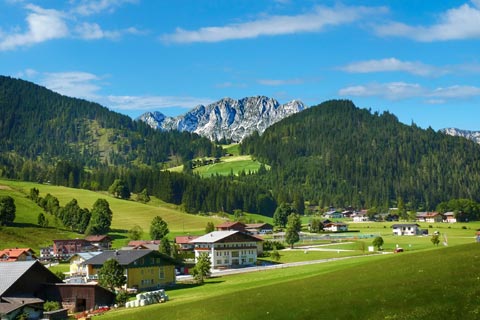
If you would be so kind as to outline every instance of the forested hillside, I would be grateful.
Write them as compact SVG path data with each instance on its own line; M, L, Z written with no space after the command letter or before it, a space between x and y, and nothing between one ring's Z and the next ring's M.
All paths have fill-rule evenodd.
M0 120L0 174L7 177L35 181L55 180L54 167L61 163L60 171L69 171L74 173L74 180L72 186L78 186L80 171L84 168L95 168L111 165L129 167L145 165L161 167L162 164L175 159L179 162L187 161L197 156L218 156L222 151L209 141L194 134L174 131L168 132L159 132L152 129L142 122L137 122L126 116L111 111L101 105L83 100L62 96L45 88L26 81L0 76L0 109L2 113Z
M395 116L387 112L380 114L357 108L351 101L335 100L326 102L285 119L266 130L262 136L255 135L244 140L241 146L242 152L254 155L259 160L272 166L271 170L258 177L246 177L246 179L256 179L259 184L271 189L278 203L291 201L295 194L301 194L305 199L323 206L333 205L338 206L352 205L358 208L380 207L384 209L394 206L414 209L434 209L440 202L455 198L480 199L480 146L463 138L453 137L429 129L424 130L413 124L409 126L399 122Z

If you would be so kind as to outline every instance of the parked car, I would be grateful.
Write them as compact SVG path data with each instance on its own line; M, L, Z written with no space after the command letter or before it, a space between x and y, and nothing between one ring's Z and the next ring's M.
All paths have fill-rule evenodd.
M396 248L394 251L394 253L404 252L404 249L402 248Z

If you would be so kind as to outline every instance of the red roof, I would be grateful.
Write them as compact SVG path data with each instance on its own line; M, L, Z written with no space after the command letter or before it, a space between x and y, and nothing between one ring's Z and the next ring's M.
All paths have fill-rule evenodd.
M199 237L200 236L178 236L176 237L175 238L175 243L180 244L188 244L190 241L195 239Z
M9 261L17 261L20 256L25 253L26 255L31 254L29 255L33 255L33 250L29 248L13 248L9 249L5 249L0 251L0 260L11 262Z

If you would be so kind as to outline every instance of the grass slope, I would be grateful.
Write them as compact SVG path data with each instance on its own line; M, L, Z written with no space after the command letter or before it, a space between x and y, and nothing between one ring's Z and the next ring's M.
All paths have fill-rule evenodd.
M84 190L25 182L5 180L0 180L0 195L9 195L14 198L17 209L15 223L16 227L4 227L0 233L1 247L14 246L27 246L37 248L40 244L49 243L56 238L67 238L84 237L82 235L54 228L43 229L37 227L37 216L43 210L26 197L32 187L39 189L41 198L49 193L58 198L62 207L74 198L78 200L79 206L91 209L97 198L104 198L109 202L113 215L112 227L114 240L114 246L123 246L128 240L125 232L136 224L143 228L145 237L149 238L148 233L152 219L157 215L162 217L168 224L170 232L170 237L179 234L189 233L196 234L203 232L207 223L211 221L216 224L222 221L217 218L205 217L187 214L180 211L173 206L154 199L148 205L136 202L117 199L107 194ZM50 226L54 226L53 217L50 217ZM37 234L32 238L30 233ZM24 234L27 229L29 234Z
M261 318L278 319L456 319L478 319L480 315L480 306L477 301L480 294L480 244L470 244L409 254L388 255L355 259L324 264L211 279L205 285L168 291L171 299L168 303L135 309L121 310L104 315L104 319L147 319L154 313L166 319L255 319Z

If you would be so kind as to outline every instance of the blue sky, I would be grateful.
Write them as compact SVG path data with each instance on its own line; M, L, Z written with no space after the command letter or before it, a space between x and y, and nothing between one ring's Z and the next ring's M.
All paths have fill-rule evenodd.
M447 126L480 131L480 0L460 1L422 1L414 0L388 1L240 0L234 1L184 0L158 1L136 0L3 0L0 4L0 73L38 83L63 94L94 101L134 118L147 111L157 110L169 115L183 114L198 104L208 104L224 97L239 98L257 95L272 97L283 103L297 98L309 106L331 99L351 99L359 107L392 112L403 122L437 130Z

